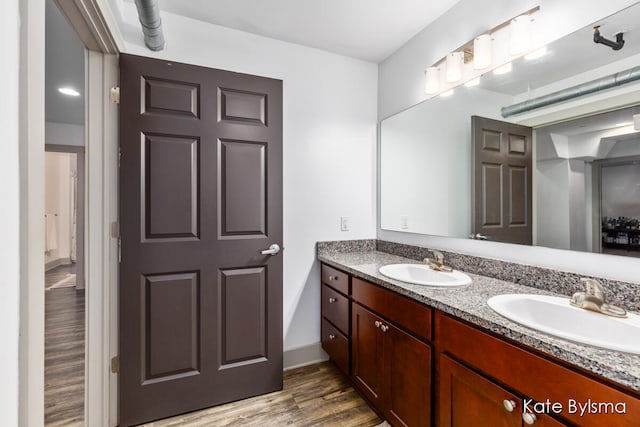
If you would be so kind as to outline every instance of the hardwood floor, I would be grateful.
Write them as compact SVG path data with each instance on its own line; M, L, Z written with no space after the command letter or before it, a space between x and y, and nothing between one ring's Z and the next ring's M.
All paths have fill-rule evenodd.
M85 299L84 290L77 290L73 287L49 289L45 293L45 426L82 426L84 413L84 374L85 328L84 321Z
M382 422L359 395L329 361L285 372L283 391L268 394L190 413L146 424L147 427L202 426L275 426L338 426L342 427L375 426Z

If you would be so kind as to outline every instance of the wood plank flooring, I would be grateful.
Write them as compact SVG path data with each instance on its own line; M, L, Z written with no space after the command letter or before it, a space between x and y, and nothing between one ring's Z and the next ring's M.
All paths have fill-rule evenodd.
M84 290L77 290L73 287L49 289L45 293L45 426L82 426L84 414L84 369L85 335L84 313L85 307L85 295Z
M382 422L361 397L329 361L285 372L284 377L284 387L282 391L239 401L146 424L147 427L166 427L189 426L197 427L212 426L246 426L250 427L281 426L294 426L298 427L315 426L338 426L342 427L375 426Z

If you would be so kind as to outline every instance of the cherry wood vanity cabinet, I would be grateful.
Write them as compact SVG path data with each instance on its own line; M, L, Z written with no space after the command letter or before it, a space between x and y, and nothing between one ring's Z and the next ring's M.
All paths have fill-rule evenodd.
M352 278L352 368L351 377L356 386L369 401L393 426L431 426L431 348L430 344L432 311L428 307L380 287L356 278Z
M324 350L343 373L348 376L350 372L350 303L349 299L350 289L350 278L348 274L323 264L321 268L321 343Z
M437 383L436 392L436 423L439 427L478 425L505 426L552 426L577 425L587 427L640 426L640 394L620 388L563 363L521 347L440 312L434 314L434 340L438 353L436 368ZM551 415L534 413L536 419L523 415L524 402L529 402L527 407L531 409L534 401ZM580 413L580 405L590 408L591 412ZM561 404L561 408L556 405L556 414L550 409L552 404ZM622 410L623 403L625 414L616 413L615 408Z

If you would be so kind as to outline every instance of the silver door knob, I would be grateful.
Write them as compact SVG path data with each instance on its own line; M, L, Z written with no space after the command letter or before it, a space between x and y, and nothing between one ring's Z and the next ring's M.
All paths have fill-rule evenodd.
M474 234L472 233L469 237L470 239L481 240L489 240L489 236L486 236L479 233Z
M380 329L384 332L386 332L389 328L389 327L385 325L381 325Z
M330 304L333 303L337 302L337 299L332 297L328 297L330 298L328 300Z
M525 424L529 425L533 425L536 422L537 418L534 413L524 412L523 411L522 418Z
M263 255L270 255L274 256L278 254L279 253L281 249L279 245L274 243L267 249L261 251L260 253Z
M376 320L374 323L375 327L379 328L382 324L382 322Z
M333 334L329 334L329 339L331 340L333 340L337 337Z
M512 400L508 400L506 399L502 401L505 408L508 412L513 412L516 407L516 402Z

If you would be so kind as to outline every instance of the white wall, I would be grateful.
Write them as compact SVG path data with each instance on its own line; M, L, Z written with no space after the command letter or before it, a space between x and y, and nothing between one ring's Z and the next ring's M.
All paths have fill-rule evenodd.
M602 185L601 189L602 193L602 212L603 216L612 217L619 217L619 216L640 218L640 207L638 203L640 199L640 186L636 183L640 182L640 164L626 164L628 165L610 166L603 167L601 173Z
M65 123L47 122L45 124L45 144L62 145L84 146L85 131L84 126Z
M511 96L475 87L471 88L461 87L456 90L464 97L465 103L457 102L456 95L449 97L438 97L386 119L381 123L380 172L380 223L382 229L459 237L467 237L471 231L471 153L468 146L471 136L471 114L500 120L500 107L513 101ZM401 217L406 217L407 228L403 228Z
M482 32L536 5L540 5L540 11L536 15L536 19L542 26L547 41L559 38L634 3L628 0L613 0L606 2L585 2L578 0L570 0L559 2L551 0L523 1L498 0L490 2L471 0L462 0L440 18L426 28L380 65L379 69L378 102L378 117L382 119L409 107L426 98L424 94L424 70L447 53L457 48ZM492 242L483 242L443 237L386 231L379 228L378 237L383 239L443 249L574 272L637 282L637 261L620 257L544 248L523 246Z
M0 189L0 199L2 203L0 214L0 270L2 272L2 284L0 288L0 340L2 346L0 353L0 410L3 425L14 426L18 424L19 321L20 269L20 242L19 238L20 222L19 173L19 49L20 45L19 34L19 0L5 0L3 4L3 9L0 15L0 37L3 41L3 64L0 68L0 79L5 85L0 102L0 129L2 129L3 141L0 145Z
M284 307L285 350L319 342L320 299L319 268L315 258L315 242L321 240L375 238L375 169L377 68L374 64L193 20L168 13L162 15L167 46L165 50L155 53L143 47L142 35L133 4L123 3L121 27L125 41L124 52L275 78L283 80L284 142ZM340 232L340 216L351 216L351 232Z
M60 259L65 261L71 257L71 224L72 220L71 213L71 177L72 159L75 163L75 154L47 152L45 155L45 213L52 214L58 214L55 218L57 229L57 248L45 253L45 263L50 263Z

